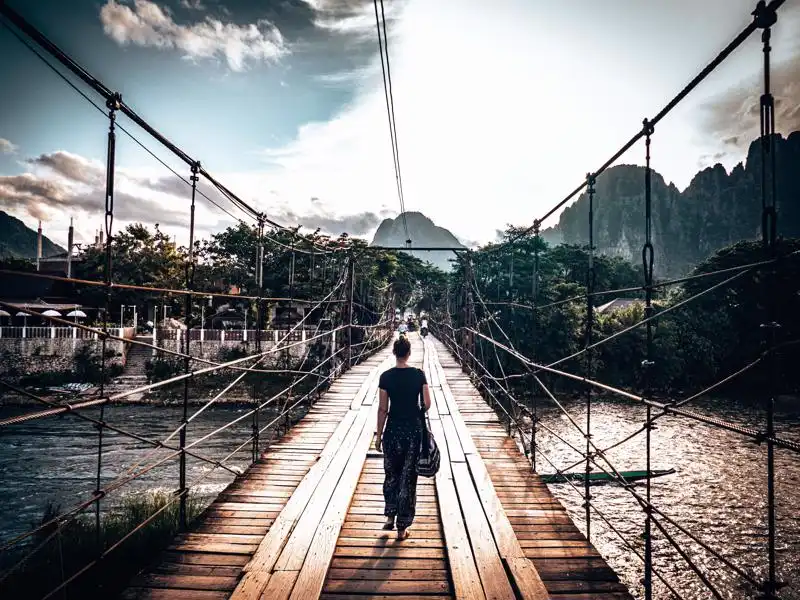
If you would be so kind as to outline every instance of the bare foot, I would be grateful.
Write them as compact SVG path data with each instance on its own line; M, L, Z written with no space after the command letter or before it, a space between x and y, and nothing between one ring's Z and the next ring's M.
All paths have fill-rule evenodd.
M397 536L397 541L401 541L406 539L410 536L410 532L406 529L398 529Z

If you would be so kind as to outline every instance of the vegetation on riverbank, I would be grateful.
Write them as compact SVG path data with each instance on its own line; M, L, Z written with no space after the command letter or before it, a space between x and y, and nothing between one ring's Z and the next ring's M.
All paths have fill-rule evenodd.
M14 355L8 351L4 352L1 360L5 363L4 376L8 381L27 388L45 388L75 382L82 383L99 384L102 380L107 383L122 373L124 367L114 363L107 363L103 371L101 356L87 346L81 346L75 354L71 369L48 370L31 373L26 373L15 364ZM110 359L118 356L113 350L106 350L106 358ZM35 356L38 349L34 349Z
M762 325L767 322L771 302L781 325L775 330L778 361L778 393L792 394L800 390L800 374L794 367L800 358L800 313L797 308L800 291L800 260L798 239L779 240L778 253L781 258L775 267L739 268L767 259L760 242L741 242L721 250L687 274L693 279L656 288L654 298L652 389L658 394L681 397L715 383L758 359L768 349ZM495 251L492 245L471 254L479 295L472 289L476 316L482 334L508 346L499 324L521 354L546 365L579 353L557 365L559 369L581 375L585 374L586 354L579 352L586 346L586 289L589 262L587 248L563 245L553 247L528 235L505 250ZM618 309L594 313L592 342L601 342L592 352L592 379L630 390L643 389L643 362L646 356L646 327L633 327L644 319L641 269L619 258L600 256L595 256L595 292L618 291L593 297L594 307L618 298L637 301ZM453 273L446 289L430 290L430 306L439 322L445 317L445 298L448 294L454 327L466 325L464 305L465 269L463 262ZM487 339L476 338L475 355L496 375L526 372L519 361ZM715 391L726 394L763 389L768 373L761 364L738 377L730 386ZM581 391L582 383L542 372L541 376L552 389L567 393ZM529 376L510 381L520 396L526 395L533 386ZM534 285L535 250L539 255L538 279ZM516 234L512 227L506 237Z
M39 599L107 550L108 555L103 557L87 573L68 585L65 595L55 594L56 598L67 597L88 600L116 597L128 584L132 577L146 566L167 546L178 531L178 501L171 493L158 492L133 495L125 498L121 506L102 517L99 544L91 511L65 525L56 534L56 524L46 527L36 534L24 548L0 555L0 569L4 574L32 548L42 545L41 549L0 583L0 597L18 600ZM190 496L187 503L187 511L191 522L202 512L203 504L197 499ZM111 548L146 519L163 508L161 513L113 550ZM60 512L60 507L47 506L40 523L45 524Z

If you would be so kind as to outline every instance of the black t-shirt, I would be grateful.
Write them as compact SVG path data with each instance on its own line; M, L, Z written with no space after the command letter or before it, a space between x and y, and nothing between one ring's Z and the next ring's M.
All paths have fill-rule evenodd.
M390 403L387 427L396 424L410 424L420 421L420 412L422 388L427 382L424 372L420 369L411 367L401 368L394 367L382 373L379 382L379 388L388 392Z

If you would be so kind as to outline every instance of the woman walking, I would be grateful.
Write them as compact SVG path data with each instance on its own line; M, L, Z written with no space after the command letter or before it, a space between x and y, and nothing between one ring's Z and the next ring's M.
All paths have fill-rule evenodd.
M403 540L409 536L408 527L412 524L415 514L417 474L416 465L424 422L420 401L421 396L425 412L430 408L431 403L429 390L424 371L407 365L410 354L411 346L407 338L401 337L393 344L393 353L396 358L396 366L381 374L379 382L379 404L377 422L376 450L383 451L385 476L383 488L386 520L383 528L389 530L397 526L397 540Z

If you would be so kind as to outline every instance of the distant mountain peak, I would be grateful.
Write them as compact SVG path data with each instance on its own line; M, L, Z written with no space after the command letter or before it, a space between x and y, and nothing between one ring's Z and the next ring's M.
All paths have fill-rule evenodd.
M37 239L37 231L28 227L20 220L0 210L0 259L7 258L18 258L36 261ZM65 249L51 241L47 236L42 235L42 252L44 258L66 252Z
M761 234L761 147L759 139L749 145L746 161L737 164L729 171L719 163L699 170L683 192L652 170L652 242L655 248L655 273L662 277L679 277L718 250L742 240L759 238ZM594 243L600 253L622 257L641 265L641 249L644 243L644 166L622 164L611 167L598 176L594 204ZM795 132L785 137L775 133L776 203L781 213L777 222L778 234L787 237L800 237L800 186L796 177L797 166L800 162L800 132ZM587 244L588 238L588 196L584 193L561 213L558 224L543 231L541 236L549 243Z
M415 211L406 211L405 216L405 223L408 228L408 236L411 240L411 249L409 253L446 271L450 269L451 265L449 261L454 257L451 251L414 252L413 247L457 248L462 249L467 249L449 230L438 226L430 219L422 213ZM406 243L406 233L402 214L394 218L387 218L380 224L371 242L371 246L404 247Z

